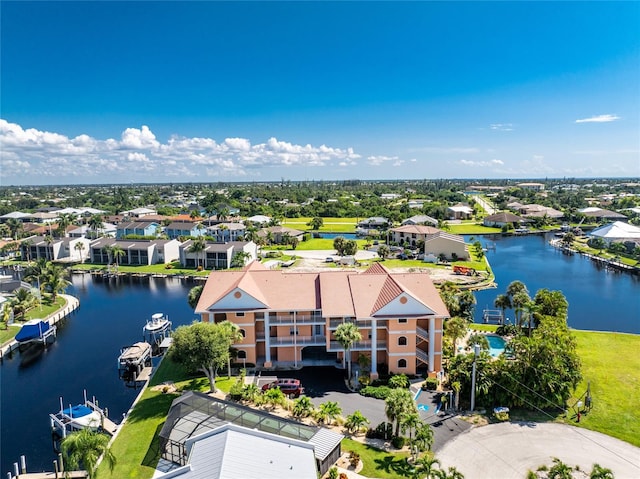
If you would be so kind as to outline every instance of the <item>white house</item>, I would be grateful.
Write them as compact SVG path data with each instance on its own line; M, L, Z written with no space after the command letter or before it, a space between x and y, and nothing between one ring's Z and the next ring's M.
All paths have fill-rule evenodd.
M591 231L588 235L590 237L599 238L603 239L606 243L632 241L640 244L640 227L635 226L621 221L616 221L616 222L605 225Z
M425 259L427 258L444 256L448 259L454 259L469 260L470 258L467 245L466 245L462 236L448 233L439 230L438 232L426 238L424 246Z

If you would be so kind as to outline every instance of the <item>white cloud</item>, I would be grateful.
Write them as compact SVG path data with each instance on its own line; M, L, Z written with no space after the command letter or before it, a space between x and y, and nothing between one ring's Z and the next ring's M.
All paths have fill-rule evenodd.
M492 124L488 127L492 130L499 131L513 131L513 124L509 123L494 123L496 124Z
M604 115L599 115L587 118L579 119L575 120L575 123L597 123L610 122L615 121L620 119L620 117L614 114L602 114Z
M379 166L385 163L385 162L396 161L400 159L396 156L393 156L393 157L381 155L376 155L378 156L369 156L367 159L368 163L373 166Z
M3 176L26 183L38 183L35 172L42 176L80 178L90 181L116 181L126 174L126 181L147 181L154 176L158 178L169 176L190 180L209 177L239 177L259 174L257 169L266 167L307 166L353 166L361 156L351 148L342 149L328 146L298 145L271 137L265 143L253 144L246 138L226 138L220 143L210 138L188 138L173 136L162 144L148 127L128 128L122 133L120 140L111 138L105 140L97 139L85 134L72 138L56 133L45 132L34 129L24 129L19 125L0 119L0 158Z
M473 147L421 147L419 148L412 148L407 151L412 152L438 153L442 154L467 154L478 153L480 149Z
M460 163L465 166L474 167L493 167L505 165L503 161L498 159L493 159L491 160L482 160L478 161L474 160L460 160Z

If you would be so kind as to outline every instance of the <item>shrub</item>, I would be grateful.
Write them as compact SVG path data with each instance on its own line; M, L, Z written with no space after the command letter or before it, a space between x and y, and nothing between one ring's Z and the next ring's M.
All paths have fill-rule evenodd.
M513 324L504 324L499 326L496 330L496 334L500 335L501 336L515 336L520 332L519 327Z
M355 469L358 465L360 461L360 456L357 452L353 451L351 451L349 455L349 462L351 466Z
M406 375L404 374L393 375L389 380L389 387L394 388L407 388L409 385L409 381Z
M368 429L366 436L367 438L378 439L386 439L392 436L393 432L393 424L388 422L384 422L377 425L375 429Z
M346 473L340 473L339 478L340 479L348 479L348 477Z
M361 387L363 387L368 386L371 382L370 377L366 375L362 375L364 376L359 376L358 381Z
M394 436L391 441L392 446L397 449L402 449L404 446L406 441L404 437L400 436Z
M338 479L339 473L337 467L334 466L329 469L329 473L328 475L329 479Z
M427 378L423 385L423 389L432 391L437 389L438 385L438 380L435 378Z
M373 397L377 399L381 399L383 400L387 398L392 389L387 386L377 386L379 387L371 386L367 386L359 391L362 396L369 397Z

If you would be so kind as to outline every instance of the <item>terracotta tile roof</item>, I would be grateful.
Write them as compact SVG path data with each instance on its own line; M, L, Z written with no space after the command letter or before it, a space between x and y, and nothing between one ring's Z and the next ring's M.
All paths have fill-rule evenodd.
M439 315L448 316L447 310L429 276L423 273L411 273L399 274L391 273L383 266L378 263L374 264L364 273L358 273L353 271L287 272L266 269L258 262L252 262L241 271L215 271L210 274L196 309L198 313L215 309L215 304L224 299L236 288L266 305L267 309L278 311L297 311L321 310L324 317L344 317L369 318L404 293L412 297Z
M418 225L407 224L402 226L390 229L390 231L394 232L418 234L429 235L438 233L441 230L432 226Z

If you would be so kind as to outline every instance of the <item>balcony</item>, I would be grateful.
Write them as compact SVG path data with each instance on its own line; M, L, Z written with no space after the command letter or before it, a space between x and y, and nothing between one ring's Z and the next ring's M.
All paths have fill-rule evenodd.
M350 350L353 351L371 351L373 342L370 340L365 340L354 343ZM329 351L332 352L339 351L343 351L344 349L340 343L336 341L330 341ZM376 350L387 350L387 344L385 340L377 340L376 343Z
M295 317L295 325L314 324L325 324L325 319L319 314L315 315L307 314L296 314ZM294 325L294 315L278 315L275 317L271 316L269 319L269 323L271 326L286 325Z
M270 345L278 347L279 346L326 346L326 336L321 335L309 336L299 336L290 335L292 336L278 337L270 337Z
M338 319L332 319L329 323L329 330L336 330L339 325L347 322L351 322L355 324L360 329L370 329L372 324L371 320L346 321Z

